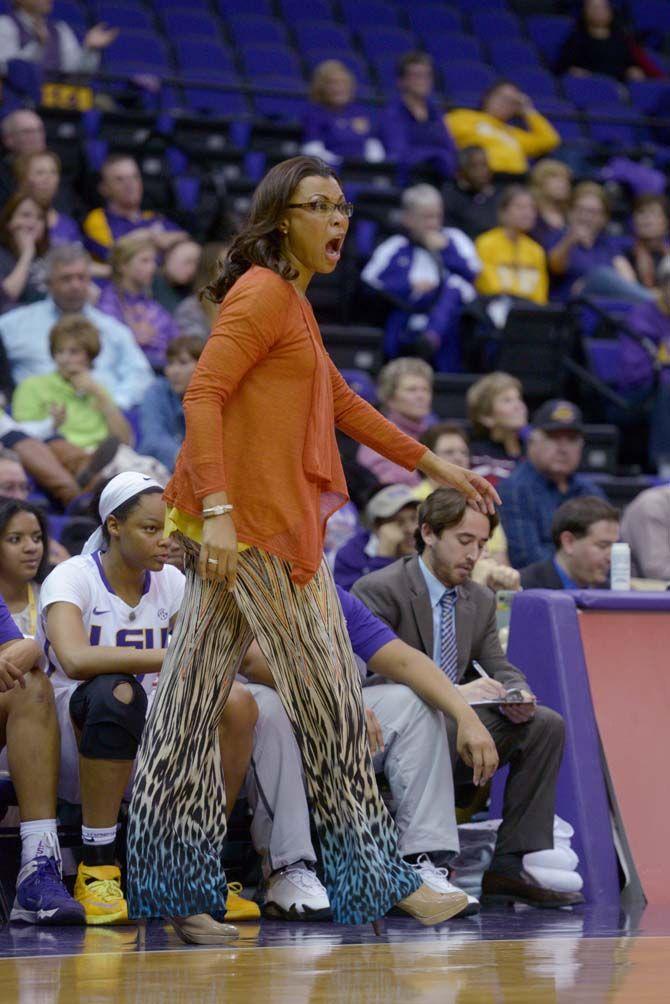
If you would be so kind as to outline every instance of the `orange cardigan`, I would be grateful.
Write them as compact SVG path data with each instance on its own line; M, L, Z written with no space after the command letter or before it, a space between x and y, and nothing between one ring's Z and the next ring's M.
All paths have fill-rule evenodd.
M349 388L326 353L311 307L293 286L269 269L254 266L237 281L225 297L209 339L184 397L186 436L173 475L165 491L166 502L187 513L199 517L203 497L224 490L234 507L233 517L239 539L290 562L295 583L306 585L320 565L326 519L347 500L347 489L335 437L335 427L409 470L414 469L427 449L397 429Z

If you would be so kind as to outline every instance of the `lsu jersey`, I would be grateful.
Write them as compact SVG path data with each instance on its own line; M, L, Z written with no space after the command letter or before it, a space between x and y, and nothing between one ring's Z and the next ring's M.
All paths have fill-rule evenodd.
M73 557L56 566L43 583L39 596L38 639L46 656L48 674L55 689L77 687L81 681L71 679L64 671L49 641L46 628L46 614L50 605L60 601L71 603L80 608L84 626L91 645L143 649L166 648L170 631L170 624L179 609L183 598L185 579L183 574L173 566L167 565L159 572L146 572L143 591L139 603L133 608L116 594L106 577L99 552ZM157 678L157 673L137 677L149 694Z

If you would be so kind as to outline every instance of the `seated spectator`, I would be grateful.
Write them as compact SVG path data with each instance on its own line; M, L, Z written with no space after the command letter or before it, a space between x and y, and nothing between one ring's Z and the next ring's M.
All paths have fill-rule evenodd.
M556 781L561 763L564 739L564 722L553 710L539 705L522 673L505 658L499 643L495 617L495 599L489 590L471 581L469 577L497 521L497 516L487 516L468 507L465 497L452 489L440 488L420 505L416 555L406 557L357 581L352 592L403 641L430 657L469 701L502 700L509 689L519 689L524 703L514 706L478 707L474 709L496 743L501 765L511 764L493 859L483 877L482 898L504 896L506 900L524 902L539 907L555 907L583 901L581 894L560 893L538 887L523 873L523 853L552 847ZM455 732L452 722L445 717L456 781L472 781L469 769L453 755ZM476 659L489 676L485 680L475 674L471 660Z
M156 378L146 391L140 406L139 423L140 427L138 448L141 452L155 457L172 471L185 434L185 419L182 404L182 400L205 343L201 339L191 336L177 336L167 347L165 371L164 376Z
M670 485L662 485L645 490L638 494L624 511L621 523L621 539L631 546L631 573L637 577L670 581Z
M31 303L46 296L44 255L48 252L49 242L46 214L44 210L30 194L19 191L10 198L0 213L0 308L6 312L18 303Z
M414 537L418 525L416 515L419 502L410 486L398 484L387 486L372 497L365 510L365 522L367 529L362 529L337 551L334 566L334 577L338 586L348 591L359 578L375 570L386 566L404 555L414 553Z
M53 204L59 189L61 174L61 164L58 155L48 150L43 152L32 154L19 158L16 163L16 173L20 188L30 194L47 215L49 242L51 247L61 244L78 242L82 241L82 234L78 224L72 217L58 211Z
M602 74L621 80L641 80L648 76L662 75L655 65L618 23L617 17L610 0L584 0L575 28L565 41L556 66L556 73L568 72L581 76L587 76L593 73Z
M0 497L26 501L30 493L30 482L18 456L14 451L3 445L0 449Z
M410 358L394 359L383 367L378 376L378 399L387 418L408 435L419 440L431 423L433 372L430 366L422 360ZM382 457L369 447L361 445L358 450L357 462L372 473L380 484L386 485L403 484L413 486L420 484L421 476L417 471L409 471Z
M467 146L458 151L458 167L455 180L446 183L443 189L444 206L447 217L454 226L460 229L473 239L496 225L498 208L499 191L493 183L493 176L489 166L486 151L479 146Z
M34 638L37 630L37 614L40 583L44 578L48 569L48 529L46 519L41 509L27 502L3 497L0 501L0 595L4 600L16 625L24 636Z
M564 502L554 513L551 529L552 541L555 550L552 557L532 564L521 571L521 584L523 589L574 589L609 588L609 576L612 545L619 540L619 512L606 501L598 497L585 496Z
M519 380L509 374L500 371L487 374L471 385L466 396L469 420L472 426L473 440L470 447L472 469L494 483L506 478L512 473L523 455L524 447L521 435L528 423L528 411L522 396L522 386Z
M507 538L510 562L516 568L524 568L529 564L551 558L553 553L551 526L554 513L562 503L570 499L588 496L605 497L599 487L588 477L577 472L581 462L584 441L581 411L574 405L565 400L550 400L541 406L534 415L527 443L527 459L517 467L509 477L499 483L498 489L502 501L501 514L503 528Z
M84 924L84 912L69 894L64 884L56 818L56 781L58 769L58 726L51 684L41 667L43 655L35 640L22 637L4 602L0 598L0 769L6 772L11 762L11 778L15 791L20 814L21 860L16 886L16 893L10 919L19 922L50 925Z
M208 337L220 306L206 295L200 295L214 278L218 260L225 246L222 242L208 242L202 248L199 264L194 277L190 294L184 298L174 312L174 319L180 335L198 337L205 341Z
M139 402L152 377L148 361L137 345L131 330L87 303L91 277L89 256L81 245L69 244L55 248L49 254L46 264L47 284L49 295L45 300L9 312L0 317L0 334L11 368L12 379L16 384L32 376L52 372L55 367L49 349L49 334L61 315L83 313L99 332L102 349L94 364L93 376L108 389L117 405L123 409L130 409ZM30 340L25 337L26 331L30 331Z
M359 513L355 503L351 500L332 514L327 521L325 530L324 543L324 556L331 570L333 571L336 554L361 528Z
M6 75L8 62L15 59L38 64L46 74L61 73L93 73L98 69L101 50L107 47L118 35L118 29L97 23L86 33L82 45L74 32L65 21L50 17L54 0L12 0L12 10L7 14L0 16L0 74Z
M519 185L513 185L506 188L501 195L498 208L499 226L479 236L474 245L483 265L475 283L478 292L486 296L507 296L542 304L547 304L548 280L546 257L543 248L528 235L534 228L537 214L533 197L527 189Z
M625 255L632 266L637 282L649 289L656 289L656 271L662 259L670 254L668 203L664 196L642 195L634 202L632 218L634 243Z
M165 254L161 266L156 272L152 286L152 297L172 315L177 308L190 294L197 274L202 252L201 246L190 238L186 237L173 245Z
M620 330L618 341L617 389L627 400L631 408L648 413L649 424L648 454L654 468L670 459L670 256L661 260L656 273L656 295L653 301L637 304L626 315L624 328Z
M131 443L132 437L130 426L106 389L96 382L91 373L92 363L100 353L100 337L96 328L84 315L65 316L53 327L49 339L50 351L56 367L55 372L27 378L16 388L12 403L13 414L17 422L40 421L52 417L60 435L76 446L84 448L95 448L111 435L123 443Z
M381 119L381 139L389 159L397 161L401 184L405 185L412 181L429 181L438 184L455 176L457 160L456 147L443 119L438 103L433 96L434 78L433 60L426 52L409 52L399 60L397 71L398 97L388 105Z
M373 124L368 110L355 102L356 81L353 75L343 63L335 59L330 59L318 64L313 73L310 91L310 103L303 122L303 153L320 157L330 164L339 164L344 158L378 162L386 159L383 144L373 134Z
M459 107L445 116L445 122L458 147L479 146L485 150L490 168L494 174L525 175L529 167L529 159L540 157L556 148L560 143L560 136L547 119L536 110L531 99L510 81L500 79L483 94L480 110ZM523 129L511 122L518 119L524 122Z
M576 295L612 296L634 301L652 299L652 294L636 282L634 270L624 254L627 240L610 236L607 231L609 208L603 187L589 180L576 185L573 192L567 227L558 237L552 238L549 244L547 257L552 280L552 296L563 300Z
M0 162L0 206L4 206L16 187L16 160L35 153L43 153L46 149L46 136L43 122L37 113L27 108L22 108L9 113L0 121L0 128L4 152Z
M402 233L394 235L378 246L362 273L362 280L390 300L396 308L389 316L386 325L385 349L387 356L393 358L411 349L432 362L439 371L456 371L461 369L460 323L463 304L472 301L476 295L472 282L480 271L481 265L472 242L464 233L452 227L445 227L442 200L438 190L427 184L420 184L406 190L402 196Z
M84 221L83 228L87 246L95 259L99 261L107 261L112 246L121 238L133 232L139 237L145 237L152 240L157 251L164 252L187 236L181 228L159 213L141 208L143 196L143 184L139 167L133 158L124 154L110 154L101 167L99 191L105 202L104 207L92 210Z
M530 175L530 190L535 200L537 211L537 221L531 236L546 250L562 233L567 225L567 216L571 200L572 182L572 172L566 163L550 158L545 158L533 166Z
M112 275L111 280L103 289L97 304L99 310L115 318L129 328L154 369L162 370L165 364L165 355L168 344L178 333L176 322L164 307L151 298L150 291L156 268L156 251L152 240L131 234L117 241L111 251L110 260Z
M421 442L442 459L470 470L470 459L469 440L464 427L453 422L443 421L431 425L421 438ZM425 478L414 491L414 497L422 501L440 485L429 478Z

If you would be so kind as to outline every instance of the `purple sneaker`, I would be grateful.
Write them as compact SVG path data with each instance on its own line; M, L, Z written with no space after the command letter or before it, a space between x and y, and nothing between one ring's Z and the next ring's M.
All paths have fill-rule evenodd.
M84 908L72 898L63 884L60 857L39 854L23 867L18 876L15 900L9 920L42 925L82 925L86 923Z

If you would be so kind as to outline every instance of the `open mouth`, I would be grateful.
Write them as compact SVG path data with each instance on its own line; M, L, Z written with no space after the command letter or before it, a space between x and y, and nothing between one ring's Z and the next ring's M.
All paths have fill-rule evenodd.
M326 256L329 260L335 261L339 261L341 254L341 250L344 239L343 237L335 237L328 241L325 248Z

